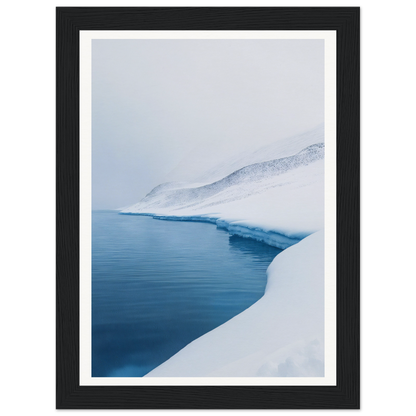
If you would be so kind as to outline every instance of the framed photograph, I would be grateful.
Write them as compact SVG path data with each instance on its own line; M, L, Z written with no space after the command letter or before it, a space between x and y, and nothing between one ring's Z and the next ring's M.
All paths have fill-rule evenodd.
M359 108L359 8L202 7L74 8L57 7L57 150L56 407L60 409L359 409L359 382Z

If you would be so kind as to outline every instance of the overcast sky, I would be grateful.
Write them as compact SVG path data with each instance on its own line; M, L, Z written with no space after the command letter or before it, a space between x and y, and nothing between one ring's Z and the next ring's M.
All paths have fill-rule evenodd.
M92 183L93 209L119 208L137 202L156 185L170 180L169 174L179 163L186 164L187 155L192 151L200 156L220 159L255 145L259 147L277 140L306 131L324 121L324 42L320 40L93 40L92 55Z

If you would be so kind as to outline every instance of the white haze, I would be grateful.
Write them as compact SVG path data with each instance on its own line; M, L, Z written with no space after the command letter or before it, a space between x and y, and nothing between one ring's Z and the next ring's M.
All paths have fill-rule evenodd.
M172 175L180 169L180 180L193 180L195 175L201 175L206 166L213 166L236 155L314 128L323 121L324 107L324 45L322 40L94 40L92 50L92 115L92 161L93 209L117 208L137 202L157 184L178 179Z

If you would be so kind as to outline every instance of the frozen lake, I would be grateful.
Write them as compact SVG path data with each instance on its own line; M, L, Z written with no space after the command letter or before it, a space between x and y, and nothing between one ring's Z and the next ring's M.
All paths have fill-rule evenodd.
M92 377L141 377L168 359L191 341L217 327L252 305L263 295L266 282L266 269L273 259L281 250L253 240L233 236L209 223L174 221L162 221L143 216L120 215L113 211L94 211L92 215Z

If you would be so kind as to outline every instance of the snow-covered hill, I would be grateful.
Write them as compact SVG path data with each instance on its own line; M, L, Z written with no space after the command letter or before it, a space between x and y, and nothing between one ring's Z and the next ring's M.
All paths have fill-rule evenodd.
M140 202L120 212L124 214L148 214L160 219L193 220L215 222L219 227L227 229L234 234L255 238L283 249L297 242L302 238L323 227L324 201L323 197L324 149L323 143L311 145L294 155L253 164L240 169L220 180L213 183L200 186L188 183L168 183L157 186Z
M282 139L270 144L260 147L256 144L256 138L253 138L253 143L251 147L240 150L234 146L225 151L223 148L206 143L195 148L166 176L167 181L193 181L201 183L211 183L220 179L244 167L252 164L293 155L305 148L313 144L324 142L324 126L321 124L316 127L302 134Z
M213 177L234 167L238 168L211 182L199 183L181 182L161 184L155 188L138 203L122 211L121 214L150 215L156 219L171 220L207 221L227 230L232 234L253 238L286 250L277 256L268 269L268 281L265 295L256 303L244 312L190 344L166 362L151 372L147 376L192 376L196 377L213 376L323 376L324 360L324 318L323 314L324 254L324 134L321 126L313 131L260 149L252 154L231 161L227 169L207 172L206 177Z
M295 155L253 164L244 167L217 181L206 185L195 187L184 187L180 184L169 183L160 185L155 188L138 204L130 209L135 210L151 210L165 208L181 209L203 204L208 204L210 198L230 188L251 182L261 183L266 180L270 180L277 176L302 166L306 166L317 160L323 159L324 155L324 143L320 143L309 146ZM225 202L220 200L212 204L219 204ZM248 196L245 191L244 195Z

